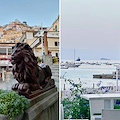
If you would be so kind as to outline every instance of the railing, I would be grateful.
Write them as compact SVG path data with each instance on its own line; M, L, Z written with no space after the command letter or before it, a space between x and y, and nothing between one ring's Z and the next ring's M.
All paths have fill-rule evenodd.
M40 39L38 38L29 46L32 48L33 48L37 45L41 43Z

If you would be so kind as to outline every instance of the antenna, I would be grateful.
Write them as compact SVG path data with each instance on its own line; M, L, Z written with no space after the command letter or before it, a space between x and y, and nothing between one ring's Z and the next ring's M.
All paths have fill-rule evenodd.
M41 24L41 31L43 31L42 22Z

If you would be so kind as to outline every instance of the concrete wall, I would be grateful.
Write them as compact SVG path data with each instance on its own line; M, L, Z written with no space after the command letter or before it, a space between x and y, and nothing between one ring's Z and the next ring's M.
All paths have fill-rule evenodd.
M33 32L26 32L26 39L33 39Z
M48 42L48 50L51 51L52 56L56 56L56 54L57 52L59 57L59 46L55 46L55 42L59 42L59 38L47 38Z
M47 38L49 48L50 47L60 48L58 47L60 46L55 46L55 42L59 42L59 38Z
M31 38L33 39L26 39L26 43L30 45L37 39L35 38Z

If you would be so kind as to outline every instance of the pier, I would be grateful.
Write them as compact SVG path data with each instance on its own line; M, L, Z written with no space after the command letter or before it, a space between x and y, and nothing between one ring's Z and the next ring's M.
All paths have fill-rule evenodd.
M107 79L113 79L115 75L113 74L99 74L97 75L93 75L93 79L94 78Z

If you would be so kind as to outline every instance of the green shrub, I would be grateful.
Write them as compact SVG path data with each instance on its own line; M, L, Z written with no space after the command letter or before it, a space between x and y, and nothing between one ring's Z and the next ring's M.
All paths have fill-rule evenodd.
M120 109L120 105L116 105L115 103L114 108L115 109Z
M29 102L24 96L21 96L17 93L13 91L4 90L0 90L0 114L4 114L9 116L11 120L13 120L15 116L20 114L25 112L23 111L28 108Z
M40 59L38 56L37 58L37 62L43 62L43 59Z

